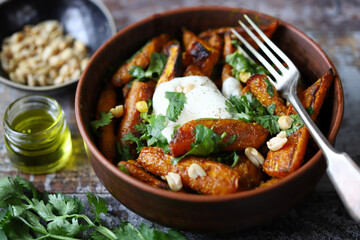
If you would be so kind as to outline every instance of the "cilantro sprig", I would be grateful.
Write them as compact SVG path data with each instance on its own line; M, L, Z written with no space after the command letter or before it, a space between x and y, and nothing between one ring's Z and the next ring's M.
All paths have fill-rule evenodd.
M153 79L157 80L160 76L166 64L167 60L166 54L155 52L151 55L149 66L146 71L140 66L133 66L129 71L130 75L134 78L140 81L142 81L147 78Z
M278 123L279 116L274 114L275 108L275 103L267 107L262 106L259 100L255 97L249 91L242 96L231 96L228 101L225 102L226 110L232 115L234 119L240 120L248 122L256 122L268 129L271 135L275 135L281 131L280 127ZM290 135L302 126L304 125L300 118L296 115L289 115L295 120L290 129L286 130L288 136Z
M100 224L100 214L106 214L108 210L106 201L102 198L92 193L87 193L87 199L96 220L91 220L87 215L83 214L84 206L82 202L76 197L71 197L60 193L54 194L39 194L33 185L28 181L20 177L5 177L0 179L0 239L4 239L8 240L13 239L50 239L73 240L77 239L86 230L93 229L90 238L95 240L142 239L167 239L171 240L178 239L186 239L183 235L176 231L170 230L166 233L161 232L144 224L142 224L137 228L127 222L122 222L120 226L112 230Z
M187 101L187 99L184 93L174 92L165 92L165 99L166 97L169 101L169 104L167 109L166 112L166 117L170 120L176 122L178 119L179 114L180 116L182 109L183 111L184 106Z
M212 129L205 126L201 124L195 125L195 140L191 146L191 150L181 156L172 159L172 163L175 164L188 155L207 156L212 153L216 153L220 152L224 148L225 148L233 143L236 139L236 135L231 136L228 142L224 143L223 144L223 140L227 134L225 131L221 136L215 133Z
M261 65L257 64L250 59L244 56L244 54L240 53L236 50L235 52L226 56L225 60L233 69L233 74L239 81L239 73L248 72L252 74L257 73L262 74L266 74L269 72Z
M93 132L96 132L98 128L103 127L107 125L112 122L113 116L111 111L107 112L109 113L101 112L100 113L101 116L100 119L91 121L90 124L91 128Z

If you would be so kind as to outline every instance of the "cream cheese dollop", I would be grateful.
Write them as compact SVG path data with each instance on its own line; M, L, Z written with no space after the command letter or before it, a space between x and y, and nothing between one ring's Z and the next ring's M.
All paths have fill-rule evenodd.
M170 102L165 97L165 92L177 92L182 89L186 89L186 86L193 85L190 91L186 91L185 95L187 99L183 109L176 122L168 120L168 125L162 132L162 133L169 143L175 126L182 125L189 121L204 118L211 118L224 119L231 118L231 116L226 110L225 102L226 98L221 93L214 83L208 77L202 76L189 76L185 77L174 78L170 81L160 84L156 89L153 96L153 110L152 114L158 115L160 114L166 116L166 111Z

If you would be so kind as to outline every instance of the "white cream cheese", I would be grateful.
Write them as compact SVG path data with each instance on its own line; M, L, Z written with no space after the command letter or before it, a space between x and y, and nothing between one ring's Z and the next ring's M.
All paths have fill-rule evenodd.
M175 92L180 89L184 89L188 84L193 84L195 87L185 94L187 101L183 109L176 122L168 120L168 125L162 132L162 133L169 143L175 126L184 124L189 121L201 118L215 118L224 119L231 118L231 116L226 110L225 102L226 98L221 93L214 83L207 77L201 76L190 76L186 77L182 77L173 79L171 81L162 83L157 87L153 96L153 114L157 115L160 114L166 116L166 111L170 102L165 97L165 92Z
M222 93L225 98L229 99L231 95L236 96L241 96L241 92L242 88L241 84L238 80L233 77L230 77L226 78L222 85Z

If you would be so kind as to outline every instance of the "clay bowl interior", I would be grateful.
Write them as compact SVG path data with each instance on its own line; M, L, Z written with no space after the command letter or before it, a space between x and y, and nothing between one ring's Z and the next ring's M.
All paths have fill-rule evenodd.
M234 231L257 225L269 220L288 210L302 199L305 195L311 191L323 174L326 166L320 152L316 149L307 154L306 162L298 171L286 178L268 187L222 196L205 196L172 192L154 188L135 179L119 170L104 158L97 148L91 131L89 122L93 119L97 98L106 78L109 74L109 66L117 66L120 60L125 60L151 38L161 33L168 33L180 40L183 26L196 33L206 29L227 26L236 26L243 13L254 16L261 22L269 22L277 20L267 15L247 10L222 7L196 7L169 11L161 14L157 14L134 24L120 31L100 48L93 56L78 85L75 104L77 121L81 134L88 148L92 166L99 179L114 197L131 210L147 219L168 226L184 230L201 231ZM280 24L274 36L273 40L294 62L301 72L303 78L307 85L315 81L330 68L337 72L332 63L322 50L306 35L287 23L279 20ZM320 127L324 134L333 142L339 129L343 111L343 94L340 79L336 76L320 115Z
M53 0L49 1L43 0L10 0L0 3L0 20L1 24L0 33L0 42L2 45L3 39L18 31L22 30L24 26L29 24L34 25L46 20L58 20L64 27L65 33L72 35L75 38L82 41L88 48L90 56L104 43L112 36L116 33L116 29L114 21L111 15L105 6L98 0ZM79 78L71 81L58 85L42 86L29 86L14 82L9 79L8 74L4 71L0 64L0 82L4 83L13 87L30 91L47 91L57 89L78 82Z

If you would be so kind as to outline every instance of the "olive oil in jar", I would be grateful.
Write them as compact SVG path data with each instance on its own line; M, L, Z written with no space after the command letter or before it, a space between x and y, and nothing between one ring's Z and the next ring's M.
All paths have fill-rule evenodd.
M59 104L53 99L45 96L37 95L30 95L17 100L9 106L4 115L4 120L5 142L9 158L15 166L24 172L35 174L47 173L56 171L63 167L71 157L72 148L71 135L65 119L64 114Z

